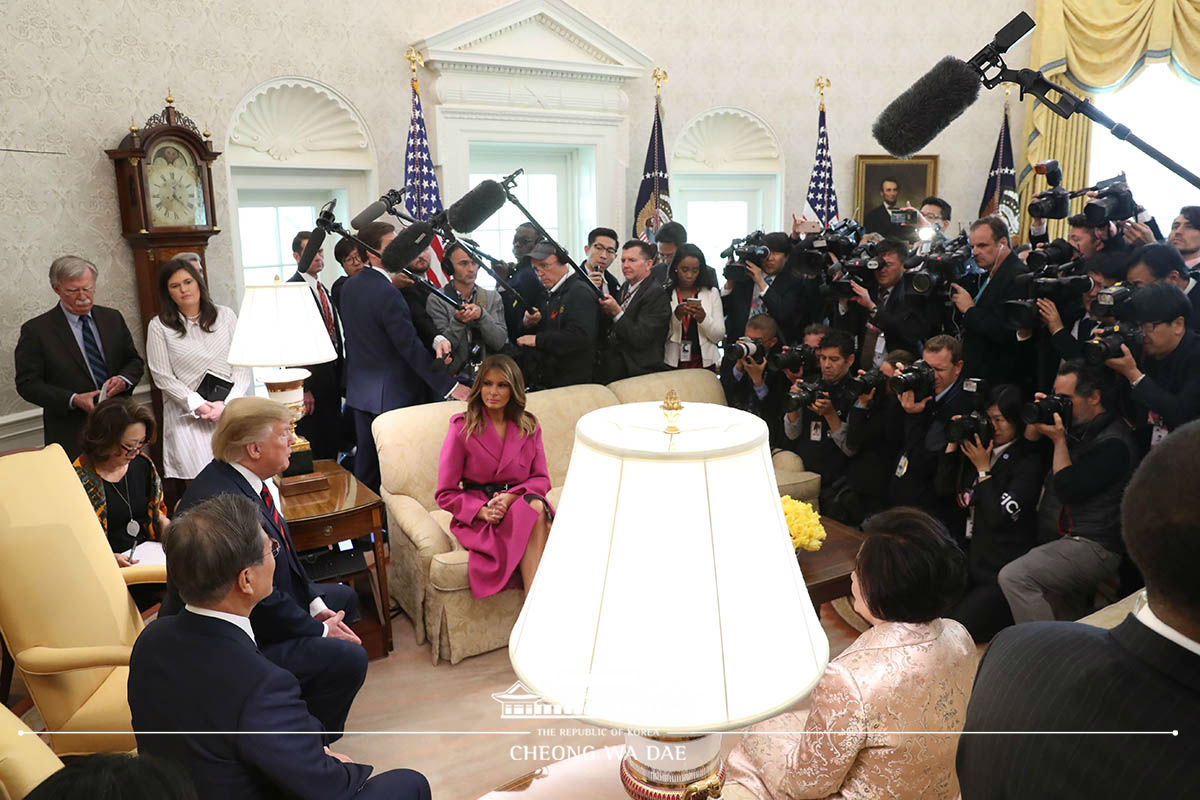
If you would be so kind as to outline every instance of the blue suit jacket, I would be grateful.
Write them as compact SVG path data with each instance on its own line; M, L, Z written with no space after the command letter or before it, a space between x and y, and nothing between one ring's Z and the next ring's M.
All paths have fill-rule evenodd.
M207 465L189 485L177 507L179 513L210 498L224 494L241 494L255 501L259 509L263 527L269 537L280 542L280 552L275 561L274 586L272 593L255 607L250 617L259 644L266 645L305 636L323 636L324 625L311 617L308 610L310 602L321 593L318 586L309 579L291 544L286 525L281 512L278 527L262 499L236 469L225 462L214 460ZM178 614L184 603L168 582L168 597L164 600L160 615Z
M422 345L413 324L411 311L401 292L374 268L367 267L345 282L341 295L342 319L347 351L346 402L352 408L374 414L442 398L452 389L455 381L451 375L439 370L432 353Z
M155 620L140 634L132 651L127 691L139 752L163 758L187 769L201 798L253 800L285 796L326 800L353 797L370 775L371 766L342 762L323 753L322 724L309 714L296 677L268 660L242 630L227 621L186 612ZM282 735L243 735L201 734L197 731L273 731ZM157 736L144 731L179 731L185 733Z

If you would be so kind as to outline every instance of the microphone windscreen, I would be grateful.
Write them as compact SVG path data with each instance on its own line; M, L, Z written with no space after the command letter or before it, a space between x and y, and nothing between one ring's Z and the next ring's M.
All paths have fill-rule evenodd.
M413 260L431 246L435 236L432 226L424 222L418 222L400 231L381 253L381 263L384 269L391 273L396 273L409 266Z
M448 222L451 228L458 232L471 233L504 205L506 197L503 187L495 180L484 180L450 207L447 213Z
M873 137L893 157L906 158L921 150L976 100L982 83L979 74L970 64L951 56L946 56L880 113L872 128Z
M297 264L297 270L301 273L307 273L314 259L323 246L323 242L326 236L326 232L323 228L317 227L311 233L309 237L305 248Z
M368 206L350 221L351 227L357 231L367 224L376 220L387 210L387 204L382 200L378 200Z

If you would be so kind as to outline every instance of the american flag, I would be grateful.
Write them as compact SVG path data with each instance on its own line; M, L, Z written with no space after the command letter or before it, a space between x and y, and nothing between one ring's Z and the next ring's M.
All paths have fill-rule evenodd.
M671 220L672 214L669 198L669 176L662 136L661 117L661 99L655 96L655 115L643 170L643 176L634 210L633 235L643 241L654 242L654 236L663 224Z
M822 102L819 110L818 133L815 161L805 202L804 217L818 221L826 227L839 220L837 196L834 186L832 165L829 149L829 141L827 132L825 107Z
M1019 204L1009 127L1009 114L1008 103L1006 99L1004 114L988 179L980 209L979 216L998 215L1003 219L1014 235L1019 229Z
M405 197L405 207L410 215L421 222L443 210L438 182L432 161L420 97L418 81L414 78L411 82L412 94L411 122L405 153L405 178L407 190ZM430 268L424 276L436 286L441 286L436 269ZM443 249L440 241L435 235L432 247L438 259L442 257Z

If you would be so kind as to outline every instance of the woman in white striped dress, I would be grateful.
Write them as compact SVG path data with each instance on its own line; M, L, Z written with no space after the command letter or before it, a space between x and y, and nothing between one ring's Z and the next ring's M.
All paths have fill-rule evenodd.
M163 264L158 277L160 314L149 323L147 334L147 361L155 386L163 392L163 477L191 480L212 460L211 437L227 400L246 395L250 384L250 368L229 366L227 358L236 323L236 315L230 308L214 305L197 267L191 261L177 257ZM206 372L234 383L225 400L208 402L196 392Z

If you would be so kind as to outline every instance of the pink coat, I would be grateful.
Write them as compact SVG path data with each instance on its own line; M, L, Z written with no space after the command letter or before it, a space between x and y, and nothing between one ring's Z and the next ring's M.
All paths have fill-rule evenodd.
M551 486L539 426L531 437L522 435L517 424L509 422L503 440L485 415L484 428L465 441L462 432L465 422L463 413L453 417L440 456L436 500L439 506L453 515L451 531L469 552L468 575L474 597L485 597L506 589L520 586L518 567L539 514L522 499L536 497L544 500ZM489 498L483 491L462 489L463 480L476 484L510 483L510 492L518 496L501 522L493 526L474 517Z

